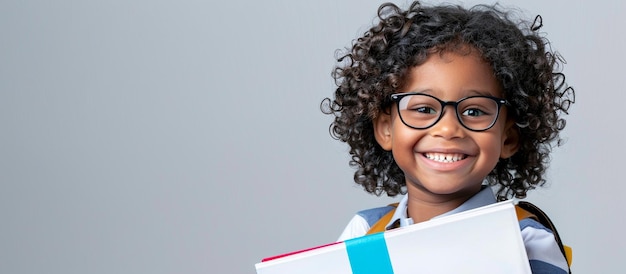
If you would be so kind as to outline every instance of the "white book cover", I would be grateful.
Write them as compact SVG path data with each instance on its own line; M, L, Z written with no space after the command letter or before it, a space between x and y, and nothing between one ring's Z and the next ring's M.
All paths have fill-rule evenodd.
M514 207L513 201L504 201L471 210L384 232L365 236L349 240L264 259L255 265L257 274L366 274L462 273L467 274L478 273L482 274L489 273L525 274L531 272Z

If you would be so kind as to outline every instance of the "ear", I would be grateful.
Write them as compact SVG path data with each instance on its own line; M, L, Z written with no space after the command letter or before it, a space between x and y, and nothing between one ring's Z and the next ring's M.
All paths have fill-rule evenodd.
M502 140L502 145L500 158L505 159L509 158L515 154L518 150L520 145L520 133L518 128L515 123L512 119L508 119L506 123L504 132Z
M391 151L392 146L391 129L391 115L384 112L385 111L380 111L378 116L374 119L373 124L375 138L378 143L383 149L387 151Z

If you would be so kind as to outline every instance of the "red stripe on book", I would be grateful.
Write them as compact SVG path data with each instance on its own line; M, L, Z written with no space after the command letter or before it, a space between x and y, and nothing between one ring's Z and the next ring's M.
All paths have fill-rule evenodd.
M314 247L301 250L293 252L291 252L275 256L265 258L260 261L263 262L269 261L280 258L285 257L296 254L306 252L311 250L318 249L324 247L330 246L341 243L343 242L334 242L336 243L332 243Z

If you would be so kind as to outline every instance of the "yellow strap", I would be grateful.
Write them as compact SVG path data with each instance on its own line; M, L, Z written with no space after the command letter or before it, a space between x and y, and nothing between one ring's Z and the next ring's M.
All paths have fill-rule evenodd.
M382 217L368 230L367 235L375 233L382 232L386 230L386 225L389 223L395 212L395 208L394 208ZM389 204L389 206L397 207L398 203L392 203L394 204Z
M566 245L563 245L565 253L566 258L568 265L569 266L571 267L573 255L573 251L571 247Z
M515 209L518 221L520 221L527 218L531 218L536 220L537 218L535 215L530 212L525 210L518 206L515 206Z
M371 234L386 231L386 226L391 220L395 212L395 209L392 209L382 217L368 230L367 235ZM518 221L524 219L529 218L538 219L535 215L525 210L518 206L515 206L516 213ZM572 248L566 245L564 245L565 256L569 267L571 267L572 261ZM398 203L388 205L391 206L397 207Z

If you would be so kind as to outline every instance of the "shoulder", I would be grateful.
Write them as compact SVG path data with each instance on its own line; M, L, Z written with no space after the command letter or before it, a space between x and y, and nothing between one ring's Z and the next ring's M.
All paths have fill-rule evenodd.
M395 208L394 206L383 206L381 207L371 208L357 212L348 223L344 229L342 233L338 239L338 241L343 241L354 238L366 235L370 228L383 216Z
M356 213L356 215L360 216L368 223L370 227L376 223L379 220L386 214L396 208L397 207L389 205L387 206L379 207L363 210Z
M521 233L533 273L568 273L568 267L567 262L562 253L557 243L551 230L547 228L536 220L530 218L526 218L519 221Z

